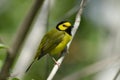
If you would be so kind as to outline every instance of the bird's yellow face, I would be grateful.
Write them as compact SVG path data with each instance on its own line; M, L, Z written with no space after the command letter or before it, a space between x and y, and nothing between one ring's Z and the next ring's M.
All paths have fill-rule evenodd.
M61 31L65 31L66 30L72 26L70 22L66 21L64 21L62 22L57 25L57 29Z

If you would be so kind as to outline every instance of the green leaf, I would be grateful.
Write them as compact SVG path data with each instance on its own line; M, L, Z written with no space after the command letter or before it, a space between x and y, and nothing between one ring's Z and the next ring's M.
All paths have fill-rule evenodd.
M15 78L11 79L14 80L19 80L21 79Z
M1 43L0 44L0 49L8 48L7 47L7 46Z

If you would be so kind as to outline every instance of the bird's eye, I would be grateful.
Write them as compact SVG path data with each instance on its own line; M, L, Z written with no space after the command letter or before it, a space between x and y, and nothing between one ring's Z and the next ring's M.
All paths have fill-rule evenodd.
M68 27L65 25L63 25L63 27Z

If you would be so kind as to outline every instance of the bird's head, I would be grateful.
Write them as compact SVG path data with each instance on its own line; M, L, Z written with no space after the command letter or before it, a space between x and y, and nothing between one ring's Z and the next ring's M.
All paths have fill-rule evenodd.
M71 28L72 26L70 22L68 21L63 21L59 23L58 23L56 27L57 29L61 31L65 31Z

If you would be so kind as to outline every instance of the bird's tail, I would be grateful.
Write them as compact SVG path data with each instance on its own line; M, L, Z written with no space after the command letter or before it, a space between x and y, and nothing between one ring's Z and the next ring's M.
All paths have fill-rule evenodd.
M45 54L42 54L38 57L37 55L35 58L26 70L26 72L30 69L33 63L37 60L41 59L44 55Z
M27 72L31 67L35 60L29 65L29 66L26 70L25 72Z

